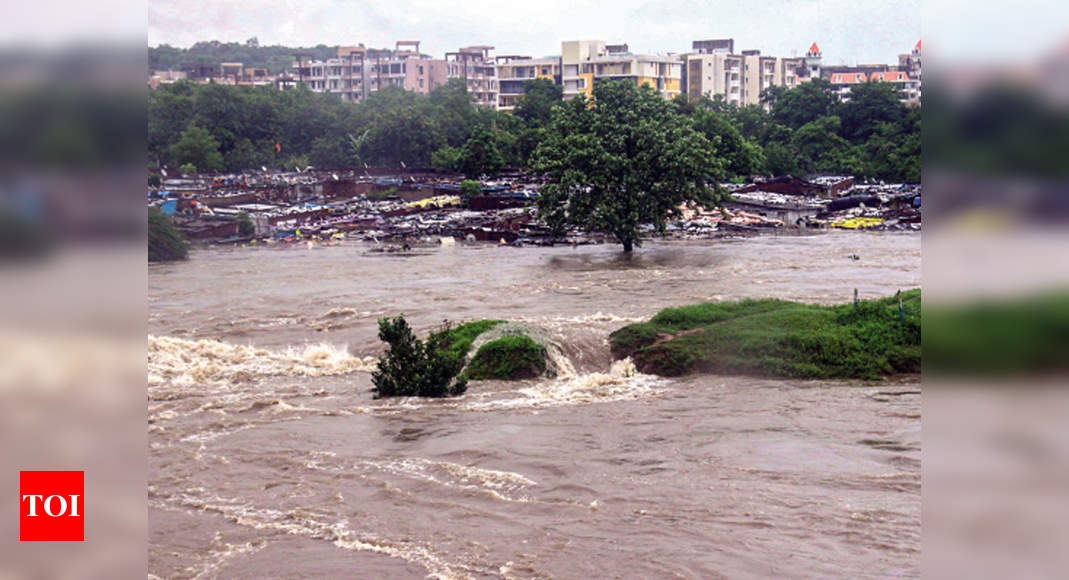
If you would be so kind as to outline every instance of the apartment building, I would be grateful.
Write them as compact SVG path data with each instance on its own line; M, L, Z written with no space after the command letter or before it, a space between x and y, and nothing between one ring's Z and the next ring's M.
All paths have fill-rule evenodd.
M498 85L498 94L497 109L509 111L513 110L518 101L524 96L526 82L533 79L546 79L560 86L561 80L561 58L553 57L535 59L525 56L497 56L496 61L496 73Z
M495 61L492 55L494 47L485 45L478 45L462 48L454 52L449 52L445 54L446 71L449 78L464 78L469 93L473 95L475 103L480 106L496 107L498 99L498 81Z
M188 75L186 71L164 70L158 70L151 73L148 80L148 88L153 89L157 89L160 85L167 84L172 84L180 80L187 79Z
M397 41L393 50L368 48L361 44L356 46L339 46L337 57L325 61L306 59L309 55L297 53L294 69L298 82L306 84L312 91L333 93L348 101L362 100L372 92L391 86L406 88L408 61L413 60L430 60L430 56L419 53L419 41Z
M898 69L906 72L911 79L904 89L904 101L910 104L919 105L922 95L922 68L921 51L922 47L921 40L918 41L910 53L899 55L899 62Z
M830 73L828 78L840 100L845 101L849 100L852 87L865 82L883 82L895 84L902 96L903 102L913 102L919 99L919 85L905 71L886 70L866 72L862 71L836 72Z
M561 68L561 81L565 100L581 94L590 97L595 81L603 79L626 80L640 86L644 84L656 89L664 98L672 98L681 92L683 63L675 55L637 55L630 52L626 44L610 45L602 41L564 41L562 45Z
M405 72L404 88L411 91L427 94L435 88L444 84L449 80L448 65L444 59L435 59L422 57L411 57L406 60L403 68Z
M153 71L148 80L148 86L151 90L165 84L172 84L178 81L187 79L200 84L207 84L211 83L227 85L248 86L263 86L272 85L283 87L288 75L271 75L266 68L258 67L247 67L241 62L223 62L215 69L202 67L197 71L201 75L191 78L187 71Z
M681 56L684 63L686 94L692 98L721 96L729 103L739 106L759 104L762 92L773 86L792 88L813 77L814 72L819 75L820 59L819 48L814 44L805 58L786 58L762 55L759 50L745 50L735 55L733 39L698 40L692 43L692 52Z
M841 100L849 100L852 87L863 82L885 82L894 84L899 92L901 101L909 105L919 105L922 93L921 72L921 42L918 41L911 53L899 55L898 65L875 64L848 66L827 66L822 69L822 76L830 82Z

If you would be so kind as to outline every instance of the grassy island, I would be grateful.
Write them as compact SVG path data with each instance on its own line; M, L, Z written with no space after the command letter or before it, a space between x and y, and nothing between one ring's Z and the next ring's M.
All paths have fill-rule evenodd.
M902 313L897 296L875 300L829 306L770 299L706 303L662 310L648 322L625 326L610 335L611 351L616 358L631 357L639 371L664 376L677 376L695 372L799 378L840 378L873 379L896 374L921 372L921 291L916 289L901 293Z

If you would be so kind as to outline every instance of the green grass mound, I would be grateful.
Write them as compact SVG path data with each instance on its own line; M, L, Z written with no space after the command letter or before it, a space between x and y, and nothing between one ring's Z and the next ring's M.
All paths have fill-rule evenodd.
M479 348L465 371L466 376L471 379L480 380L490 379L511 380L530 378L542 375L546 370L546 348L529 337L524 335L501 336L486 343Z
M843 305L825 306L778 300L745 300L734 302L708 303L663 310L648 322L629 325L609 335L612 352L617 359L631 356L640 372L671 376L699 372L801 378L849 378L872 379L893 374L919 372L921 357L920 336L921 291L917 289L902 293L903 316L900 321L897 297Z
M474 342L477 337L505 321L501 320L477 320L448 328L445 336L448 354L453 357L463 359L468 355Z

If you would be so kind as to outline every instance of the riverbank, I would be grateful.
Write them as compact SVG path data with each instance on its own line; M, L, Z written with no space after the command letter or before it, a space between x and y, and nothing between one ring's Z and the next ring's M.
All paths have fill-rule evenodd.
M921 290L917 289L876 300L863 300L853 304L830 306L771 299L705 303L662 310L649 321L626 326L614 332L609 338L614 358L631 357L640 371L665 376L677 376L696 372L810 379L847 378L870 380L897 374L921 372Z

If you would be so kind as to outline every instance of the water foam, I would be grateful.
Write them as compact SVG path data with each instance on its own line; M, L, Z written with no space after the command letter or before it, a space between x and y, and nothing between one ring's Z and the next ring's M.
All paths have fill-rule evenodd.
M193 509L217 513L233 523L260 530L271 530L304 537L329 541L342 549L374 552L401 559L425 567L429 577L448 580L473 577L463 569L470 569L466 565L447 561L444 556L427 547L413 542L384 540L371 534L361 534L349 529L347 520L329 521L325 514L314 514L312 510L296 509L286 511L255 507L249 503L216 495L204 497L202 488L194 488L170 497L165 502L151 502L153 506L165 509Z
M148 382L150 387L165 385L184 387L199 385L215 385L249 381L261 376L284 375L308 377L345 374L358 371L371 372L377 363L373 357L360 358L350 355L345 347L337 347L327 344L311 344L278 352L246 345L232 344L213 339L191 340L172 337L149 335L148 340Z
M639 399L661 392L662 379L638 372L630 358L614 362L607 373L576 374L570 362L557 363L562 370L557 380L541 382L515 391L523 396L517 398L470 402L463 407L470 410L493 410L548 407L594 403L599 403Z

